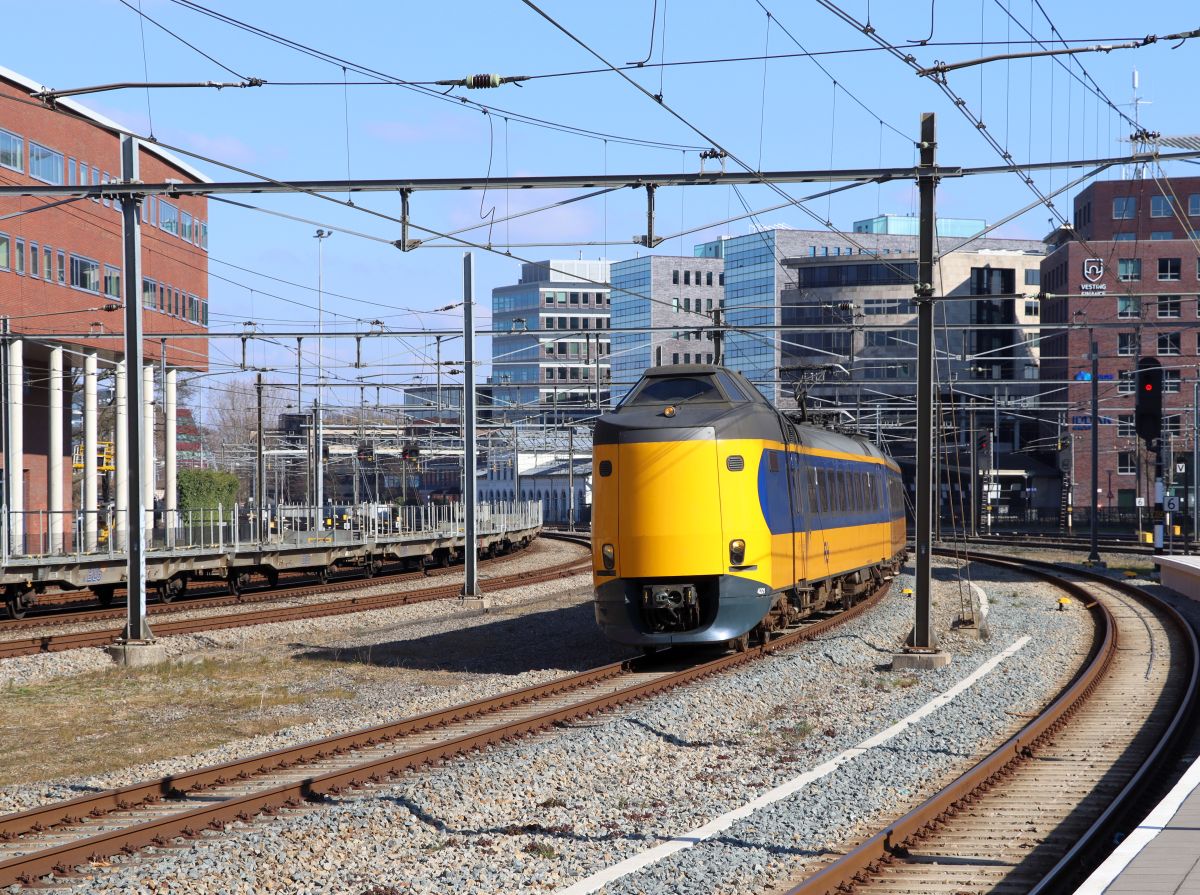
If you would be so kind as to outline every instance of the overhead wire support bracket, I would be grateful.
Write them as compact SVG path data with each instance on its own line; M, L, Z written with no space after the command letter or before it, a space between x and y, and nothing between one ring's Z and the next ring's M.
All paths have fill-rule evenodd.
M410 201L412 189L403 188L399 190L401 197L401 238L392 244L403 252L407 252L421 245L422 240L411 240L409 236L410 216Z
M645 235L636 235L632 238L635 244L651 248L658 246L664 240L660 237L656 237L654 233L655 209L655 195L658 184L648 182L645 186L647 197L647 229Z
M225 88L246 88L263 86L268 82L260 78L248 78L239 82L120 82L59 90L54 89L44 90L32 93L31 96L53 107L60 98L125 89L170 88L214 88L219 90Z
M920 77L929 77L936 81L944 83L947 72L985 64L992 62L1098 52L1109 53L1114 50L1129 49L1138 49L1162 41L1178 41L1175 48L1187 40L1200 37L1200 29L1190 31L1177 33L1163 36L1149 35L1141 39L1118 44L1099 44L1076 47L998 54L957 62L948 63L938 60L933 66L917 69L916 74Z

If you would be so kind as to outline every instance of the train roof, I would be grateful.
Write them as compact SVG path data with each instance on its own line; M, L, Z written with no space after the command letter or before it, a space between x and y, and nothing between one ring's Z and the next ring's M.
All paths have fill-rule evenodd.
M617 443L621 432L636 432L641 439L684 440L701 436L699 430L711 427L719 438L757 438L798 443L806 447L891 461L876 445L863 439L792 421L779 412L742 373L723 366L708 363L650 367L614 411L597 420L594 438L596 444Z

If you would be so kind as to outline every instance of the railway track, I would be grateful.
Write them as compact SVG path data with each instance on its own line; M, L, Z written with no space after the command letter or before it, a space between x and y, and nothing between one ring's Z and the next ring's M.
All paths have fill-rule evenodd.
M451 598L461 594L461 581L453 580L432 587L289 606L274 606L261 610L189 619L157 621L153 632L159 637L351 613ZM122 628L20 637L0 640L0 659L40 653L110 645L122 635ZM168 612L260 602L274 602L366 587L362 579L326 585L269 591L222 598L148 607L150 614L160 616ZM584 557L557 564L544 570L494 577L486 581L489 587L499 589L571 575L590 569L590 558ZM104 610L91 613L78 613L67 618L72 623L125 618L125 610ZM404 573L374 580L369 584L392 583L422 579L422 573ZM0 634L21 627L38 627L36 618L0 624ZM453 569L439 570L439 577L450 577ZM559 537L585 545L585 539Z
M823 895L827 893L942 893L964 895L986 892L1041 893L1071 891L1071 882L1106 855L1121 818L1172 751L1195 709L1197 686L1197 640L1191 628L1175 610L1132 585L1093 574L1025 560L974 554L971 559L1027 571L1059 586L1091 608L1101 623L1103 639L1086 668L1047 710L973 768L913 810L792 889L787 895Z
M52 804L0 818L0 887L17 883L32 884L44 876L86 874L90 863L146 847L164 847L177 837L197 837L226 824L322 800L350 788L370 785L428 764L635 701L744 664L821 633L866 611L888 591L887 584L848 611L823 618L748 651L681 665L679 659L668 654L616 663L489 699L258 756Z

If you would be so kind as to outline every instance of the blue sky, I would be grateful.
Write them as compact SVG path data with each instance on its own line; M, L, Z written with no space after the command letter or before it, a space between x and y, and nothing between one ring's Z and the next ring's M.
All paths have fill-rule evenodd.
M695 132L612 72L544 79L488 91L455 91L447 100L398 86L358 86L365 76L246 33L171 0L140 0L141 10L179 37L138 19L136 0L49 0L6 7L2 64L54 88L113 82L237 80L231 71L274 83L250 90L116 90L81 101L144 134L272 178L480 176L494 174L697 171L697 152L564 134L458 103L461 95L516 113L609 134L684 146L706 145ZM1000 159L939 90L885 52L869 51L820 57L828 75L807 57L640 69L630 75L677 113L748 163L766 169L910 165L919 113L937 111L942 164L996 164ZM485 72L532 75L603 67L594 58L518 0L468 4L240 2L207 0L206 7L398 79L428 81ZM813 0L789 3L747 0L720 3L638 0L585 3L544 0L545 11L613 63L761 56L810 50L861 50L871 43ZM1055 62L1039 60L994 64L950 74L950 83L1018 161L1117 154L1130 128ZM212 202L210 206L211 273L210 297L213 329L237 329L250 318L269 328L313 328L318 254L312 226ZM461 248L424 248L405 254L386 244L338 232L324 244L326 328L379 318L393 328L457 327L459 314L420 314L460 299ZM844 9L896 44L925 38L974 44L910 48L920 63L971 58L1006 50L977 42L1025 39L1017 20L1047 41L1051 31L1035 0L937 3L932 23L929 0L845 0ZM1193 89L1199 43L1080 56L1087 73L1116 104L1130 103L1132 68L1141 72L1142 122L1164 134L1200 134ZM513 247L519 257L631 257L639 250L627 241L645 228L643 194L629 190L490 228L491 243L625 241L621 246ZM1177 0L1140 5L1039 1L1063 38L1100 41L1185 30L1195 24L1194 5ZM489 193L420 194L413 199L413 221L444 232L567 197L567 192ZM996 220L1033 199L1015 175L945 182L939 192L939 214ZM740 198L726 187L658 192L658 231L670 233L719 220L740 209ZM254 196L252 204L390 240L400 237L396 224L309 197ZM811 206L842 228L877 212L915 212L909 185L859 188ZM491 287L516 281L519 261L477 251L477 296L484 326ZM376 369L409 380L425 346L390 342L367 350ZM745 221L664 242L658 253L691 254L693 244L720 234L747 232ZM1049 228L1049 213L1039 208L1001 230L1000 235L1040 238ZM398 217L399 196L360 193L355 204ZM778 203L778 198L761 185L740 191L752 209ZM813 227L801 211L764 213L761 222ZM252 361L288 364L279 350L261 346ZM207 161L192 161L216 179L244 179ZM237 359L237 350L214 347L214 369ZM349 344L326 349L340 365L354 360ZM1038 176L1042 189L1065 182L1061 174ZM486 243L488 226L464 235ZM1179 165L1167 173L1190 174L1194 165Z

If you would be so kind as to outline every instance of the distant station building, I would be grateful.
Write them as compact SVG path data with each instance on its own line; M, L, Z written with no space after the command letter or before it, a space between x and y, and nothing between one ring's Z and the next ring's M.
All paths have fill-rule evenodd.
M723 258L648 255L612 263L612 399L615 404L636 384L642 372L651 366L713 362L715 347L711 333L689 327L712 326L714 309L722 307L725 291Z
M1200 260L1196 239L1200 231L1200 176L1096 182L1079 193L1074 202L1073 226L1059 228L1048 236L1049 253L1042 263L1043 323L1056 324L1042 342L1044 390L1068 407L1047 426L1047 437L1056 439L1073 517L1083 521L1090 506L1091 431L1091 368L1089 338L1097 341L1099 358L1098 506L1104 518L1136 513L1138 496L1153 506L1153 455L1143 450L1134 430L1134 376L1140 357L1158 357L1164 369L1164 468L1170 490L1182 498L1184 476L1196 480L1191 465L1196 373L1200 359L1197 331Z
M536 420L552 424L595 414L598 407L607 404L610 379L609 321L610 317L610 263L606 260L554 260L522 264L519 283L492 289L492 325L503 332L492 338L493 417L497 420Z
M115 374L122 357L123 305L122 228L120 203L109 199L78 200L53 207L46 199L11 198L0 202L0 313L12 333L7 374L10 417L5 466L19 472L6 499L10 551L31 553L93 548L107 536L106 485L122 473L120 443L113 447L112 415L97 411L97 397L124 394ZM95 186L120 179L119 125L71 100L59 99L54 110L30 98L42 86L23 76L0 67L0 160L0 185ZM142 208L142 297L146 333L205 335L208 322L208 210L203 197L148 198ZM207 366L207 338L165 339L145 342L146 371L135 371L155 386L155 413L162 418L164 391L174 392L177 369L204 370ZM202 173L152 143L140 143L140 178L147 182L205 182ZM174 478L155 466L155 455L174 465L176 445L150 440L151 450L141 461L149 477L148 499ZM82 441L98 414L101 422L87 446ZM194 433L182 433L187 450L194 450ZM168 372L166 384L160 380L163 349ZM171 419L159 432L179 432ZM112 338L82 339L78 334L103 334ZM81 504L89 512L80 517L71 512ZM78 419L71 412L75 401L81 404ZM115 521L118 535L125 524L120 516Z

